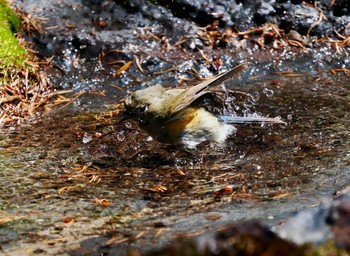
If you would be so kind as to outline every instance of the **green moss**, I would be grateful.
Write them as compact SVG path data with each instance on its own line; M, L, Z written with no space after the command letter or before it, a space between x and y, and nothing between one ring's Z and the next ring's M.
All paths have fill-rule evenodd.
M338 248L333 240L328 240L330 241L327 241L323 244L319 246L315 249L311 255L314 256L330 256L328 255L337 256L348 256L349 254L346 250Z
M3 19L7 20L10 25L12 32L18 32L20 28L20 20L11 8L8 7L7 1L3 0L0 0L0 9L1 19Z
M17 39L15 33L19 31L21 22L14 12L9 6L5 0L0 0L0 89L0 127L19 123L24 118L33 113L48 100L50 95L48 94L50 85L49 81L45 75L40 72L42 63L39 63L38 59L31 51L27 49L25 44L21 44ZM25 18L24 13L19 16ZM28 16L25 20L30 19Z
M25 60L26 56L26 52L23 46L20 45L17 39L14 34L14 33L18 31L20 27L20 19L16 15L13 10L9 8L6 1L0 0L0 52L1 66L2 70L12 64L21 64Z

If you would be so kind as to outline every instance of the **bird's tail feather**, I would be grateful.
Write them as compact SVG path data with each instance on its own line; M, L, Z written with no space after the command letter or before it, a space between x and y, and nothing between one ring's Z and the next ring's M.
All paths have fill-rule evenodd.
M286 122L283 121L277 118L262 117L250 116L219 116L219 121L226 123L233 124L255 123L275 124L279 124L286 125Z

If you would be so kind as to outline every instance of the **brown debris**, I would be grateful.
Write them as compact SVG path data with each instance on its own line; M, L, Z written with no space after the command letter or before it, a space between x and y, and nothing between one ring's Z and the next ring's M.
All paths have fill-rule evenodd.
M307 36L309 36L312 29L316 26L320 24L323 20L327 20L326 16L323 13L322 9L318 7L317 8L317 3L316 0L314 5L309 4L305 2L302 3L304 4L311 7L316 9L319 13L319 17L317 21L311 25L312 26L308 29L307 33Z
M3 83L0 87L0 126L14 124L18 123L28 116L33 116L38 109L45 104L46 104L50 97L51 85L46 75L40 72L40 64L38 59L34 57L31 61L25 61L21 67L13 68L9 68L6 70L2 70L1 74ZM45 63L44 65L49 65L49 63Z
M0 228L3 224L16 220L23 219L26 217L22 216L18 216L14 215L1 211L0 212Z
M159 71L151 72L155 75L167 73L178 69L178 65L173 65L170 59L164 59L164 55L171 50L173 56L180 56L184 60L205 61L211 70L219 70L223 64L223 60L217 56L213 56L204 49L196 48L197 51L194 55L193 52L189 52L184 43L189 40L198 39L202 41L206 47L235 47L239 49L249 47L248 42L259 45L262 49L270 48L272 50L281 50L287 47L296 47L302 49L306 49L307 45L311 43L326 43L335 44L335 48L346 47L350 41L346 36L342 40L318 39L300 35L297 31L290 31L287 33L276 25L272 23L268 23L256 28L251 28L245 31L236 31L231 28L222 29L218 26L218 22L214 22L204 27L199 27L197 35L184 37L172 44L166 36L161 34L157 35L148 28L144 28L138 36L143 39L156 40L159 44L159 51L155 52L150 52L140 46L134 46L128 49L128 54L132 54L133 58L126 54L124 50L118 49L114 49L102 54L101 58L109 65L118 65L116 73L117 76L131 67L134 62L139 71L144 74L148 73L142 66L143 61L149 57L153 57L165 62L169 62L168 68ZM320 10L320 20L325 18ZM317 25L320 21L312 26L310 30Z
M95 200L97 204L101 206L106 207L110 206L111 202L106 199L100 199L96 198Z
M118 76L122 74L124 72L130 68L133 62L134 61L130 61L126 63L120 68L116 71L116 76Z
M0 60L1 68L0 75L1 79L0 94L0 127L17 124L23 121L26 117L35 115L39 108L45 105L51 97L52 90L52 86L43 70L51 65L51 59L42 60L36 57L34 51L29 43L22 43L27 55L26 60L20 64L15 64L8 66ZM42 24L47 19L34 17L17 9L16 12L20 18L22 27L27 33L34 32L43 33Z
M167 191L168 189L164 186L160 184L161 185L155 185L149 188L144 188L144 190L154 192L158 192L163 193Z

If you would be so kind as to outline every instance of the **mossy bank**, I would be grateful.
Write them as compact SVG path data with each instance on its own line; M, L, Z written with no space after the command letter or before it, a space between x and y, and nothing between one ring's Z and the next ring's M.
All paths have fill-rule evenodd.
M18 124L26 117L34 114L38 108L46 102L48 98L49 90L48 81L43 73L41 75L39 61L31 51L26 43L22 40L20 36L22 28L20 15L16 14L14 10L9 7L7 1L0 0L0 74L1 78L0 83L0 126Z

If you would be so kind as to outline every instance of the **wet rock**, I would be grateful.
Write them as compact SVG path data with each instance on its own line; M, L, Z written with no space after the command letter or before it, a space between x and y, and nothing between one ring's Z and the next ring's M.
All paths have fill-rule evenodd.
M303 249L299 248L295 245L280 238L266 227L257 221L246 221L223 228L212 234L200 237L192 240L180 239L169 246L163 249L156 251L152 251L143 255L181 255L185 256L194 255L277 255L303 255Z
M318 207L301 211L294 217L289 220L278 230L278 234L282 237L298 244L311 243L320 244L325 243L328 239L333 239L338 247L350 250L350 189L346 189L337 196L334 201L329 204L325 204Z
M196 33L194 26L206 26L218 20L220 27L231 27L243 30L261 25L266 22L273 22L281 25L288 30L293 29L304 35L307 31L319 18L321 9L327 19L323 19L321 23L313 30L313 34L321 36L329 36L335 34L330 28L335 26L344 28L348 19L346 15L350 4L346 1L335 1L331 7L328 1L322 1L316 6L312 1L308 4L297 1L220 1L216 0L196 1L179 0L171 1L157 1L155 5L152 1L139 0L119 2L103 0L87 1L80 0L74 1L50 2L42 1L27 1L23 4L19 1L14 1L19 8L34 16L44 17L48 19L44 26L51 28L44 30L43 35L37 35L37 43L43 44L43 49L47 44L48 51L54 52L54 45L60 42L68 42L74 40L82 41L89 45L93 45L98 49L109 44L124 43L139 43L131 33L138 27L152 27L160 32L171 33L171 38L175 38L183 35Z
M334 1L333 5L331 7L335 16L345 16L349 15L350 9L350 2L346 0L336 0L338 1Z
M323 243L328 239L332 238L331 229L326 220L328 215L329 209L327 206L322 206L322 207L305 210L300 212L293 218L286 222L278 232L280 236L286 239L294 242L298 244L309 243L314 243L319 244Z
M338 248L350 249L350 188L341 193L330 205L324 205L314 208L301 211L293 218L288 221L278 230L277 234L271 231L269 228L254 220L241 222L221 228L216 232L193 239L187 239L183 238L179 239L171 245L159 250L153 250L143 255L208 255L304 255L310 248L304 244L311 243L319 245L324 243L330 239L334 239L335 243Z
M276 11L272 4L273 3L262 1L257 1L256 8L256 12L254 17L254 21L259 25L261 25L267 22L271 22L271 16L275 16L273 15L276 14Z
M256 221L247 221L220 230L215 236L215 240L217 244L215 250L211 251L219 251L219 254L236 255L241 253L247 255L250 249L252 249L248 247L253 244L254 249L252 255L289 255L291 252L296 250L296 246L290 243L279 238L275 233L271 232L268 228Z
M99 78L112 74L116 71L107 64L115 60L122 61L129 61L134 59L134 54L129 53L146 49L152 53L142 59L157 58L153 55L162 55L161 48L168 48L183 39L182 46L191 52L206 49L212 53L211 47L226 48L240 52L242 48L249 49L254 47L255 41L250 45L247 39L238 38L229 42L223 36L216 38L208 45L204 38L197 35L204 31L202 27L211 26L214 34L218 28L225 31L229 36L232 31L243 31L268 23L276 24L287 33L292 30L304 36L308 33L312 36L335 36L335 30L346 35L348 31L344 31L350 21L350 17L344 14L349 4L345 1L337 1L330 7L328 1L306 3L297 1L270 1L266 0L254 1L221 1L217 0L195 1L181 0L167 1L163 0L157 1L138 0L128 1L94 0L69 0L48 2L44 0L35 1L31 0L25 2L14 0L13 3L20 9L34 17L44 18L42 33L33 33L26 35L26 39L33 42L40 57L46 57L55 56L54 62L61 72L55 72L65 77L78 71L82 79L93 75ZM116 49L123 51L127 58L119 58L103 61L101 67L97 63L104 54ZM162 70L170 68L171 66L163 68L159 65L150 69L145 62L143 69ZM322 11L324 18L318 23ZM168 55L162 61L167 60Z
M345 248L346 250L350 250L350 189L346 189L348 190L343 191L341 195L333 202L330 208L329 213L327 218L327 222L331 227L332 232L337 245L342 248Z
M287 31L294 30L302 34L302 35L306 35L309 28L316 22L318 18L318 14L317 10L309 6L303 5L295 5L288 3L281 6L279 10L281 12L285 12L285 14L281 19L281 28L287 30Z

